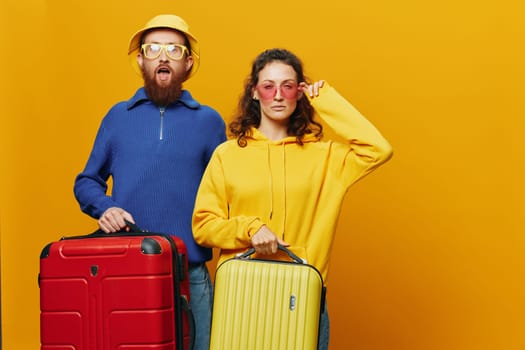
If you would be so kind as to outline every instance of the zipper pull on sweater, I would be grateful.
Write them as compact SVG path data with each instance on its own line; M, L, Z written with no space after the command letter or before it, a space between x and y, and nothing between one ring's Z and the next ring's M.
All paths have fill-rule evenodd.
M162 107L160 109L160 127L159 136L159 140L163 140L163 122L165 109L166 108Z

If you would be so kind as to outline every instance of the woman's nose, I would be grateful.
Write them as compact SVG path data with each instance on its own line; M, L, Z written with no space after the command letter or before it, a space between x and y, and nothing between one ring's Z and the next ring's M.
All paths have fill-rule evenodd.
M281 91L281 87L279 85L277 88L276 86L276 91L274 97L275 100L281 100L283 99Z

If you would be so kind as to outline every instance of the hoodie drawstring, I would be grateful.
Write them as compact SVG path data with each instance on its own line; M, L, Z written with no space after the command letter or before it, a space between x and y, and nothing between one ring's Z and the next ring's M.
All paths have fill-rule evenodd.
M269 217L270 221L272 220L273 212L273 176L271 167L270 152L270 146L271 145L267 144L267 160L269 176L270 197L270 210Z
M285 227L286 223L286 164L286 160L285 143L282 143L281 147L282 151L282 155L283 165L282 164L283 173L283 219L281 237L284 240ZM270 198L270 209L269 218L271 222L273 215L274 193L274 181L272 169L271 164L271 156L270 145L268 142L267 147L267 159L269 176Z
M283 163L283 194L284 198L283 209L284 210L283 217L282 234L281 236L284 241L285 239L284 235L285 233L286 218L287 208L286 203L287 205L286 186L287 181L286 172L286 160L285 143L282 144L282 148L283 156L282 155Z

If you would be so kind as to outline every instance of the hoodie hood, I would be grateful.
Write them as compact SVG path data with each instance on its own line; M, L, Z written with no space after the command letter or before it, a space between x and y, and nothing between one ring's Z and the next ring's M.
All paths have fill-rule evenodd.
M256 128L251 128L251 134L250 141L265 142L271 145L275 145L294 144L296 143L296 136L288 136L280 140L274 141L269 139L261 132ZM316 137L312 132L303 136L303 143L315 142L319 140Z

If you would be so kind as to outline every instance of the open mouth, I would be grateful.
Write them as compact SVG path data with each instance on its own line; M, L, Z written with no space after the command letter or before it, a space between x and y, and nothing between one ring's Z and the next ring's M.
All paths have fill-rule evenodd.
M158 78L162 81L168 80L170 78L171 72L169 68L165 67L161 67L157 69L157 74Z

